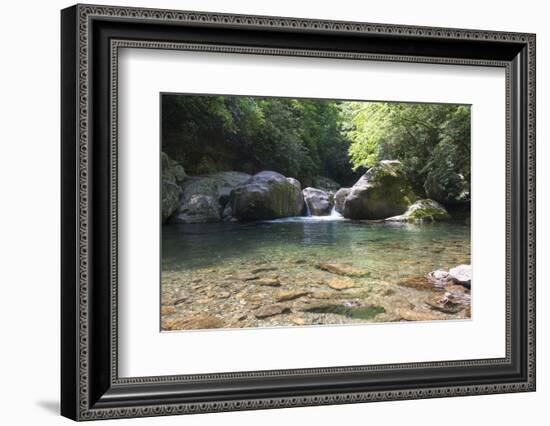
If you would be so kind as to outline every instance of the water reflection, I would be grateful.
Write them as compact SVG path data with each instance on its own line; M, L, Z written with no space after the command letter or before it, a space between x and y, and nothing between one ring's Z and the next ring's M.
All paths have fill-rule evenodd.
M305 258L310 260L350 262L377 270L385 277L397 277L413 273L422 275L434 269L445 268L461 263L469 263L470 249L470 226L464 223L405 224L395 223L376 223L356 222L328 216L324 218L290 218L283 220L242 223L223 223L164 226L162 236L162 270L186 270L211 267L234 267L252 262L265 261L277 263L293 262Z

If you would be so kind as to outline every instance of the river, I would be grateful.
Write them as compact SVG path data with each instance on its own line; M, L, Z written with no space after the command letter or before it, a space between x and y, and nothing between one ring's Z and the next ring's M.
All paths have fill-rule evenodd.
M236 328L269 326L338 324L352 322L403 320L404 312L413 312L408 317L415 319L415 311L420 314L418 319L465 319L464 313L450 315L430 311L423 302L434 293L423 286L423 277L431 271L470 263L470 225L463 221L414 224L347 221L335 215L324 217L296 217L269 221L178 225L165 225L162 230L162 271L161 287L163 328L167 330L204 327L187 326L189 320L201 315L216 319L209 325L215 328ZM367 273L363 276L345 277L319 268L324 263L348 265ZM284 311L264 318L257 318L257 310L273 304L283 305ZM356 308L377 308L366 316L348 314ZM333 289L334 280L343 282L344 289ZM339 311L337 306L350 306L352 310ZM290 299L284 300L285 293Z

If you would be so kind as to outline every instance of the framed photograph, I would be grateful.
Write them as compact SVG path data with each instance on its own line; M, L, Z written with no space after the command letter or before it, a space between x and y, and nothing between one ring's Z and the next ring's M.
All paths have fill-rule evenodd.
M86 5L77 5L61 11L62 87L62 342L61 413L69 419L84 420L535 391L535 34L531 34Z

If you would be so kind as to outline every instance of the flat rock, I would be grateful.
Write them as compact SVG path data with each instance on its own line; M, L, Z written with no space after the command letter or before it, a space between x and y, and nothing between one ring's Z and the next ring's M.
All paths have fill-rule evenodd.
M171 314L176 312L176 309L172 306L162 306L161 309L161 313L162 315L166 315Z
M316 299L330 299L334 293L335 292L327 291L316 291L312 293L312 297Z
M278 278L268 277L265 277L254 280L254 283L265 286L275 287L279 287L281 284L280 280Z
M413 276L397 282L396 284L400 286L411 288L419 290L429 290L433 288L432 284L427 277L423 276Z
M256 318L260 319L269 317L289 312L290 310L288 307L280 304L274 304L272 305L264 306L258 309L255 313Z
M268 272L277 270L277 268L275 267L262 267L255 269L250 272L253 274L258 274L264 272Z
M424 312L408 309L399 309L398 312L399 316L404 320L409 321L428 321L441 320L442 318L438 316L428 312Z
M213 298L214 297L216 297L220 299L226 299L230 297L231 295L231 293L226 291L221 291L217 293L215 292L212 293Z
M235 277L236 280L245 281L251 281L256 280L260 278L260 276L256 275L249 274L247 275L240 275ZM231 279L233 278L229 278L227 279Z
M282 291L278 292L275 296L275 300L278 302L289 301L287 300L292 300L308 295L309 293L308 291L298 290L292 290L290 291Z
M347 289L355 287L355 285L354 281L348 278L335 278L327 281L327 285L332 288L338 290L340 290Z
M318 268L333 273L341 275L357 277L363 277L369 275L368 271L354 267L350 265L341 263L323 263L318 263Z
M168 319L162 323L162 330L180 330L203 329L221 328L223 326L223 322L219 318L209 315L195 315L195 316L184 318L173 318Z

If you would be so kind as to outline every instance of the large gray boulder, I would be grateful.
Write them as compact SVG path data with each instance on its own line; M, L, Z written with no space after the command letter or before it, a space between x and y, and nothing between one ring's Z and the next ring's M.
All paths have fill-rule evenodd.
M240 220L262 220L279 218L284 217L299 216L303 210L304 202L300 183L295 179L286 177L276 172L270 171L262 171L253 176L249 181L231 191L230 199L224 212L224 218L232 218Z
M346 197L349 195L351 188L340 188L334 195L334 206L335 210L339 213L342 213L343 208Z
M176 161L170 158L166 153L162 152L161 155L161 165L162 179L168 181L175 183L180 184L185 180L187 176L185 172L184 167Z
M169 217L177 210L179 203L181 188L175 183L168 181L163 180L162 183L162 223L166 223Z
M344 217L352 219L366 219L371 220L382 219L402 214L415 200L415 195L403 169L401 162L394 160L385 160L379 162L368 170L354 185L345 199L341 213Z
M450 219L450 215L444 207L436 201L429 199L416 200L417 201L407 208L406 212L401 215L391 217L385 220L389 221L412 222L419 222L443 220Z
M229 172L220 172L208 175L188 177L183 184L179 207L170 220L174 223L197 223L216 222L221 221L223 209L229 198L231 191L235 188L250 180L251 176L245 173L235 172L231 171Z
M292 195L291 200L291 205L295 207L292 209L292 213L299 212L296 214L292 214L291 216L301 215L304 208L304 201L301 184L298 180L292 177L286 177L287 181L291 184L293 188L291 191Z
M309 213L313 216L323 216L330 215L334 202L334 198L333 194L316 188L308 187L302 191L305 203L309 209Z
M166 154L162 151L161 156L161 169L162 183L161 188L162 194L162 223L165 223L170 216L176 211L179 205L179 201L181 190L179 184L185 180L186 176L183 166L173 160Z

